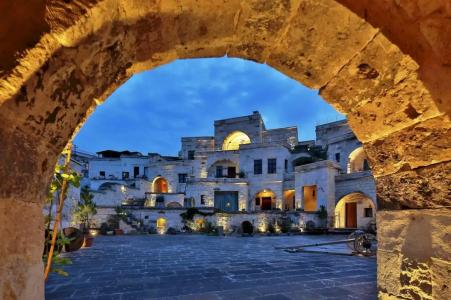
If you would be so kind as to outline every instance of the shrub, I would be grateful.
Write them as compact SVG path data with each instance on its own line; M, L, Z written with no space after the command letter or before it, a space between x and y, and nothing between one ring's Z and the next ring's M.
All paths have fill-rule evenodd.
M169 227L166 232L166 234L174 235L178 232L177 231L175 228L171 227Z
M271 221L268 225L267 231L270 233L275 233L276 231L276 230L274 225Z
M280 225L281 231L282 233L286 233L290 232L292 226L292 222L290 218L286 216L280 219Z

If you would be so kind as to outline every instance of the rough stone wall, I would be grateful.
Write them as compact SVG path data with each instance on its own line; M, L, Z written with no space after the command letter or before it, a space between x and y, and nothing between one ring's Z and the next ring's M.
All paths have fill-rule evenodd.
M206 151L211 151L215 150L215 144L214 137L182 137L181 142L181 149L180 154L182 159L188 159L189 157L188 155L189 151L195 151L195 153Z
M0 293L5 298L38 299L44 296L41 258L43 233L41 212L48 182L59 154L67 142L93 109L132 74L169 62L177 58L234 56L264 62L309 87L319 89L322 97L340 111L347 114L350 125L365 148L376 179L379 208L386 210L397 210L398 218L408 223L410 216L401 209L416 208L419 216L434 208L443 215L431 215L432 219L451 221L447 207L451 204L449 194L450 180L449 175L451 154L449 148L451 85L450 5L448 0L417 1L363 1L335 0L251 1L125 1L111 0L49 1L33 2L20 0L2 2L8 12L0 21L0 32L6 42L0 44L0 158L0 223L4 225L4 242L0 247ZM385 295L391 283L399 282L400 270L391 268L391 260L381 255L379 259L380 295ZM443 244L442 228L433 227L438 236L432 240L433 248ZM440 282L441 270L433 267L430 282ZM428 241L429 234L417 229L415 239ZM390 220L380 212L379 226L390 226ZM394 298L402 295L398 289L389 289ZM394 256L399 260L407 250L402 248ZM412 289L419 286L418 281L409 281ZM380 242L389 237L384 234L379 234ZM10 251L12 243L21 252ZM18 225L25 223L29 225L26 231ZM399 239L394 242L395 246L402 245L403 241ZM442 256L446 264L450 258Z
M239 209L249 210L247 204L249 191L248 190L248 185L245 180L219 179L203 179L188 183L186 193L187 197L194 197L196 207L214 207L214 191L238 191L238 205ZM201 195L205 195L205 204L201 204Z
M245 173L245 178L249 184L249 193L248 197L249 201L248 206L250 210L255 210L255 195L259 192L265 189L270 189L275 193L276 199L276 207L282 208L283 194L283 183L285 171L284 164L285 159L289 160L290 156L288 149L283 146L266 144L251 145L243 145L240 149L240 170ZM268 159L272 158L276 158L276 174L268 174ZM262 174L254 174L254 160L261 159L262 161Z
M178 174L188 174L188 176L194 176L195 168L195 161L191 160L185 160L187 161L166 162L156 163L149 165L148 170L147 176L148 180L152 183L155 178L159 177L163 177L167 180L168 184L168 192L173 193L177 193L184 192L185 188L185 184L179 182Z
M265 143L274 143L282 145L284 145L287 147L291 147L291 145L296 145L298 141L298 132L297 127L289 127L285 128L281 128L266 130L262 132L262 142Z
M336 163L340 165L341 170L339 171L342 173L346 173L349 160L349 155L357 148L362 146L361 142L359 142L356 138L349 137L351 138L344 138L343 140L339 140L327 145L328 146L327 151L327 156L329 160L336 161L335 154L340 152L340 161Z
M377 208L376 193L376 184L373 176L372 176L370 171L339 175L335 177L335 204L343 197L351 193L360 192L371 198Z
M316 144L318 145L325 146L331 143L331 140L333 140L349 134L353 134L352 130L347 123L347 120L341 120L335 122L319 125L315 127L316 139Z
M216 150L221 150L225 139L232 133L236 131L241 131L245 133L250 139L252 143L262 143L262 132L264 129L264 125L261 117L259 113L254 113L252 115L215 121L214 125L215 127L215 144Z
M309 186L316 185L317 210L322 204L327 209L329 221L328 222L328 226L333 226L333 219L335 207L335 177L338 173L339 167L335 162L326 160L295 167L295 182L295 196L296 208L304 208L304 203L303 186Z

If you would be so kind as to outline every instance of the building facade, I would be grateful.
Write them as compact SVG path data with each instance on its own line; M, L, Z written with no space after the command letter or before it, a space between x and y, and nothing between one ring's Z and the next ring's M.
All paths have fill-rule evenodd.
M98 152L98 157L89 159L88 183L98 207L107 211L117 206L135 207L148 220L157 211L171 212L192 207L233 215L241 214L240 219L263 213L278 212L295 212L307 219L309 214L315 214L323 205L328 214L327 226L341 228L355 228L364 227L374 220L376 205L375 184L362 146L344 120L316 126L316 141L298 141L298 127L267 129L260 114L257 110L251 115L214 121L214 136L182 137L180 151L178 157L166 156L157 153L119 152L109 150Z

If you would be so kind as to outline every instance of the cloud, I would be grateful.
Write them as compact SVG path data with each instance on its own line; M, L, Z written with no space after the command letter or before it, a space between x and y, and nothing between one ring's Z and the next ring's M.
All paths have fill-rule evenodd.
M97 108L76 137L75 142L80 148L93 152L106 148L138 150L144 153L157 152L168 155L178 154L181 136L212 135L214 131L213 120L250 114L255 110L262 112L267 128L283 127L298 125L301 139L314 139L314 127L319 122L333 121L343 117L319 97L316 91L307 88L288 77L266 65L234 58L218 58L216 59L194 59L178 60L150 71L140 73L135 75L113 93L106 102Z

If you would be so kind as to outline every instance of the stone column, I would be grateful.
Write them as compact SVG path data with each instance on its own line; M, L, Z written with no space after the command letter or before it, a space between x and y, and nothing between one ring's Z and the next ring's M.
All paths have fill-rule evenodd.
M408 299L448 299L451 294L451 289L449 282L451 271L451 211L448 207L439 209L422 209L391 211L380 211L377 215L378 237L378 279L379 297L384 299L390 296L401 297Z

